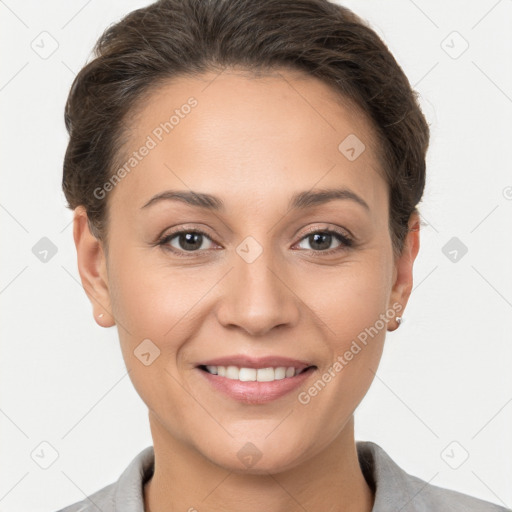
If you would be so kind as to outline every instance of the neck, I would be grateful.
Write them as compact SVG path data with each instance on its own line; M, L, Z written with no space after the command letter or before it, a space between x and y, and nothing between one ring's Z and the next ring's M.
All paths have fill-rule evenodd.
M154 474L144 489L145 512L162 512L170 510L180 510L193 512L197 510L251 512L256 508L276 512L302 512L306 510L324 510L330 512L371 512L374 496L364 477L359 464L354 438L353 416L335 440L322 451L302 464L284 472L260 475L235 473L213 463L193 449L172 438L159 422L153 419L150 412L150 420L155 456Z

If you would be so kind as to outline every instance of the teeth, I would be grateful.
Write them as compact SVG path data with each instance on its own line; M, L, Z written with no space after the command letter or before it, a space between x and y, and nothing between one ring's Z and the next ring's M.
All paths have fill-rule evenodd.
M210 374L222 376L232 380L239 380L245 382L251 381L266 382L271 382L275 380L279 380L292 377L302 372L293 367L276 367L260 368L260 369L231 366L217 366L207 365L206 368Z
M274 376L275 380L280 380L286 377L286 368L284 367L276 367L274 371Z
M240 368L239 373L238 380L243 381L256 381L259 375L260 370L258 370L251 368ZM235 373L233 378L237 379L236 374Z
M206 366L207 369L209 373L214 374L218 374L218 368L215 366Z
M235 366L229 366L226 368L226 372L225 377L227 377L229 379L234 379L239 380L239 369Z
M260 382L270 382L275 380L275 372L274 368L269 367L271 368L266 368L258 369L257 372L257 381Z

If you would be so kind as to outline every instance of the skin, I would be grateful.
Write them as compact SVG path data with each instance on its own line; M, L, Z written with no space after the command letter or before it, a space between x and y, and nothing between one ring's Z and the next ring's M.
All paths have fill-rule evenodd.
M361 471L355 446L353 413L370 387L381 357L386 333L398 327L394 316L324 388L305 405L297 401L298 392L308 390L365 329L375 324L381 314L398 304L405 309L413 285L413 264L419 249L419 218L412 214L403 253L394 257L388 225L389 205L388 188L381 171L371 123L320 80L285 69L260 78L232 70L172 80L147 96L133 120L126 154L139 148L156 127L193 95L199 104L109 193L108 248L91 234L83 207L75 209L74 232L80 276L99 326L117 325L123 356L134 387L147 405L155 452L155 473L144 489L146 509L155 512L174 510L300 511L307 510L370 512L374 496ZM277 355L308 361L317 367L301 388L266 404L241 403L213 389L196 367L200 361L235 354L256 356ZM370 206L368 211L352 199L336 200L301 210L287 210L292 193L321 188L350 188ZM215 212L176 201L161 201L142 209L154 195L170 189L209 193L225 201L225 210ZM190 257L180 257L155 243L172 229L200 228L208 234L187 252L178 236L166 245ZM335 236L325 245L339 251L326 256L306 231L310 227L321 233L329 228L353 235L356 245L347 249ZM355 161L348 160L337 147L349 134L356 134L367 148ZM143 339L150 339L161 352L147 367L133 353ZM237 254L237 247L250 235L263 251L251 264ZM257 463L247 468L236 455L250 441L262 455Z

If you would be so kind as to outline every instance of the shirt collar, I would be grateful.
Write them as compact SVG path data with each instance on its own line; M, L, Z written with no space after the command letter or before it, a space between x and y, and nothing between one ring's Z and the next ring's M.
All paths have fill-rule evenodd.
M369 485L374 493L374 505L371 512L416 512L420 510L413 501L415 497L422 489L417 487L416 482L420 482L417 478L413 477L400 468L380 446L372 442L366 441L357 441L356 446L361 469ZM426 486L426 482L421 482Z
M144 512L144 484L151 478L154 468L154 446L148 446L137 455L123 472L119 478L115 489L114 508L114 512Z
M371 512L385 512L392 511L417 512L413 500L418 491L410 485L410 475L400 468L380 446L372 442L366 441L357 441L356 445L360 466L364 476L374 493L374 505ZM144 512L144 484L152 476L154 468L154 446L148 446L136 456L122 474L116 484L114 506L115 512Z

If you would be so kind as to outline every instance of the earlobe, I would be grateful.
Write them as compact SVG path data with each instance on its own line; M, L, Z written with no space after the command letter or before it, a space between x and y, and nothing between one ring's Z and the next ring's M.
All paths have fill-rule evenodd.
M77 258L78 268L82 284L87 295L92 304L95 321L102 327L109 327L116 324L111 309L111 305L105 254L102 243L91 233L85 208L80 206L74 210L73 231L74 240L77 252Z
M412 213L408 225L409 230L404 245L402 252L395 262L395 277L390 298L390 303L389 307L399 304L401 308L397 313L398 318L403 319L403 314L413 288L413 265L420 248L420 219L418 213ZM401 324L394 319L395 328L388 328L389 332L395 330Z

